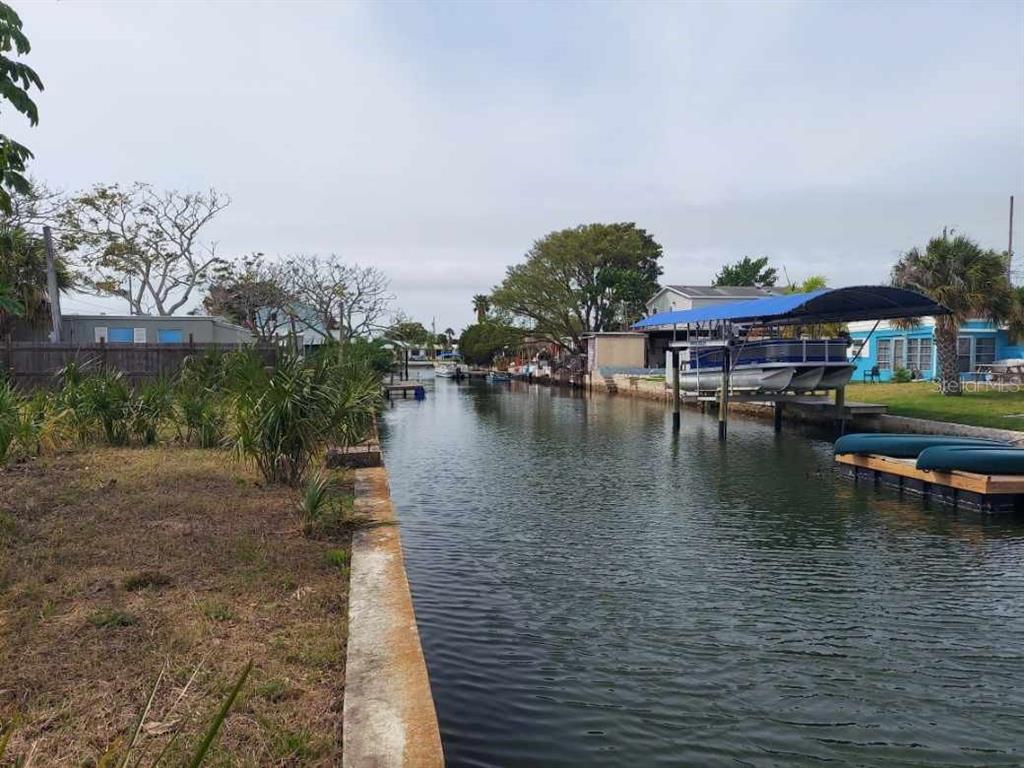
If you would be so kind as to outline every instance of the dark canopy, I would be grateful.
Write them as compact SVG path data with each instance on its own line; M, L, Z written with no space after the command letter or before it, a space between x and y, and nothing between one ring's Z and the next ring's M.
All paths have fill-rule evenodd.
M888 286L859 286L834 289L827 288L807 293L775 296L761 299L733 302L689 310L663 312L637 322L633 327L638 329L712 322L728 322L740 324L777 324L781 325L920 317L948 314L949 310L924 295L910 290Z

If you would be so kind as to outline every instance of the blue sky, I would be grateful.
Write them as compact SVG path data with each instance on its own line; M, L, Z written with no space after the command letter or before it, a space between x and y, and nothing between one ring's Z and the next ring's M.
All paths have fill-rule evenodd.
M708 283L721 263L747 255L768 255L795 280L820 272L835 285L884 281L897 254L951 225L992 247L1005 248L1008 195L1024 196L1024 3L163 3L18 3L34 49L28 60L45 80L40 127L30 129L5 118L5 127L36 151L35 175L58 188L76 189L97 181L147 181L170 188L218 187L234 199L209 232L224 254L334 253L387 271L400 308L427 323L460 328L471 321L470 297L489 290L538 237L556 229L592 221L636 221L663 243L667 282ZM72 307L84 311L114 304L89 297Z

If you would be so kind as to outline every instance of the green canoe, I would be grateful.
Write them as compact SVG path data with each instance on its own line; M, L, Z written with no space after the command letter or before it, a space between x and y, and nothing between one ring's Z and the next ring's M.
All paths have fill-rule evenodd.
M836 454L880 455L895 458L916 458L925 449L936 447L973 447L1010 448L1008 443L987 439L938 435L871 433L857 433L843 436L836 441L834 448Z
M916 466L919 470L945 471L958 470L986 474L1001 474L1024 475L1024 449L1007 447L955 446L936 446L922 451L918 458Z

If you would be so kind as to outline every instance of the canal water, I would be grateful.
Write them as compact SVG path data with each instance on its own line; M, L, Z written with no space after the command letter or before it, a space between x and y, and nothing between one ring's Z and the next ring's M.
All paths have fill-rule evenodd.
M419 401L398 401L386 414L382 431L418 620L449 766L484 766L1019 766L1024 764L1024 523L955 513L850 484L835 474L829 443L736 417L726 445L718 443L715 421L694 411L684 411L682 433L673 436L669 414L661 404L604 396L585 397L545 387L444 381Z

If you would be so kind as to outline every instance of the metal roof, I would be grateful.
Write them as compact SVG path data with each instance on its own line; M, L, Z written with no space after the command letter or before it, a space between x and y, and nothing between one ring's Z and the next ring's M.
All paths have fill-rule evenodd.
M764 289L753 286L702 286L671 284L666 284L657 292L660 293L665 290L670 290L689 298L745 298L752 299L772 295L771 289Z
M733 302L690 310L663 312L641 320L632 327L637 329L709 322L730 322L740 324L789 324L903 318L947 314L949 310L922 294L905 289L888 286L856 286L836 289L828 288L801 294L790 294L746 301Z

